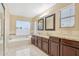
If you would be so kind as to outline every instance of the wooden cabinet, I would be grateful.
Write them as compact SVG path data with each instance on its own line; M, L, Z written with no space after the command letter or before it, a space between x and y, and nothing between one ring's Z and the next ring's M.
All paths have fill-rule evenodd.
M38 37L34 35L33 35L31 39L31 43L37 46L38 45L38 41L37 43Z
M79 41L75 41L67 39L55 37L51 37L48 39L46 38L33 35L31 39L31 43L33 44L39 48L46 53L51 56L79 56Z
M33 38L31 38L31 42L33 45Z
M79 49L76 50L76 55L79 56Z
M70 40L64 39L62 39L61 42L61 47L60 52L61 50L61 56L79 56L79 42Z
M32 36L31 41L32 44L35 44L35 38L36 37Z
M49 54L52 56L59 56L59 44L57 44L53 42L50 43L50 47L49 51L50 49Z
M48 54L48 39L46 38L42 38L42 50L46 53Z
M38 38L39 37L35 36L35 46L38 46Z
M43 38L39 37L38 38L38 46L41 50L42 48L42 43L41 39Z
M56 37L50 37L49 44L49 55L54 56L59 56L59 51L60 43L60 39Z
M68 46L62 45L61 54L61 56L75 56L76 55L75 50L76 52L75 48L70 47Z
M49 41L48 43L49 40L47 38L36 36L33 35L31 39L31 43L38 47L39 48L43 51L48 54L48 45Z
M74 41L72 40L66 39L55 37L50 37L49 42L49 55L54 56L79 56L79 42L78 41Z

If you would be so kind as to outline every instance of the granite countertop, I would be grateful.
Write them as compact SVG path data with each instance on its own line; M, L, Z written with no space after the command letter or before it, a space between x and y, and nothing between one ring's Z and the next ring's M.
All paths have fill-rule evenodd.
M41 35L37 34L33 34L40 37L43 37L49 39L49 36Z
M50 36L55 37L57 37L70 40L79 41L79 35L77 36L68 35L62 34L56 34L48 36L44 35L34 34L34 35L42 37L49 39Z
M55 35L51 35L53 36L61 38L70 40L79 41L79 35L77 36L67 35L61 34L57 34Z
M76 41L79 41L79 36L70 36L66 35L61 38L63 38Z

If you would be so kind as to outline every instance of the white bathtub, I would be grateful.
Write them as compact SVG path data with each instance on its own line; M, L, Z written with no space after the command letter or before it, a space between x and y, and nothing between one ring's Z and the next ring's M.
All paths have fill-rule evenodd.
M29 36L25 37L27 36L20 37L22 36L18 36L16 37L9 37L11 38L7 41L10 43L11 42L21 41L30 40L31 38L31 36Z

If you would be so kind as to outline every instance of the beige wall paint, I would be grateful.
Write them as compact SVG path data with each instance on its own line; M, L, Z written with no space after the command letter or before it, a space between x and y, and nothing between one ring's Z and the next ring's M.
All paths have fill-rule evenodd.
M10 34L16 34L16 20L20 20L26 18L21 16L10 15Z
M37 31L37 35L39 32L42 36L43 35L56 36L61 37L75 39L76 40L77 39L78 41L79 37L79 14L78 16L79 12L79 4L75 4L75 11L76 9L75 15L76 13L75 18L75 26L71 28L60 28L60 11L59 13L60 9L61 9L71 4L72 3L65 3L61 4L63 3L59 3L57 4L51 8L47 10L43 13L33 18L33 22L37 21L38 22L37 20L41 17L40 16L47 12L49 12L47 15L55 13L56 17L55 16L56 20L55 19L56 23L55 26L56 24L55 29L55 31L44 31L46 30L41 31Z

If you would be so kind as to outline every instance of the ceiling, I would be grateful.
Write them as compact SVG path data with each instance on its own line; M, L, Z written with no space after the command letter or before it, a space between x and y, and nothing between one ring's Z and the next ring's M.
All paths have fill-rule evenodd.
M7 5L11 14L14 15L22 16L29 17L33 17L43 12L54 5L56 4L54 3L7 3Z

